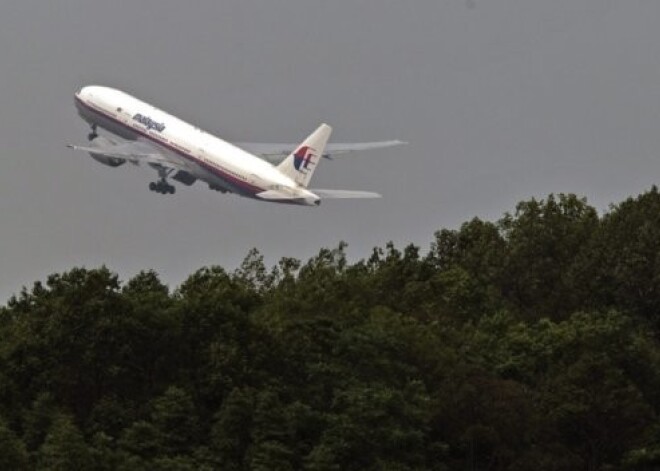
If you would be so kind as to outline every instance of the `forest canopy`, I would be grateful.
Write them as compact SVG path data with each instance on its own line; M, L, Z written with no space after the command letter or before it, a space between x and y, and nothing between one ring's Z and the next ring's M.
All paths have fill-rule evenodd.
M257 250L250 251L239 268L231 272L217 265L200 269L173 291L148 269L123 282L109 268L75 268L23 289L0 309L0 469L198 470L451 470L455 469L532 470L658 469L660 459L660 192L656 188L616 205L601 215L583 199L568 193L523 201L495 223L472 218L457 229L437 230L429 247L385 245L355 262L347 260L344 242L305 261L285 257L270 268Z

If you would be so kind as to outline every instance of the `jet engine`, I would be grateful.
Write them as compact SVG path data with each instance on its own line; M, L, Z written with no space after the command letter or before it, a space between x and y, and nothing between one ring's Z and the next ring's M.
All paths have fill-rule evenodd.
M101 153L96 153L90 152L90 156L95 160L104 165L112 167L117 167L123 165L127 161L121 158L108 156ZM92 141L92 146L97 147L107 147L112 146L116 144L115 142L103 136L99 136Z
M91 157L102 164L112 167L117 167L122 165L126 163L126 160L121 158L111 157L100 154L90 153Z

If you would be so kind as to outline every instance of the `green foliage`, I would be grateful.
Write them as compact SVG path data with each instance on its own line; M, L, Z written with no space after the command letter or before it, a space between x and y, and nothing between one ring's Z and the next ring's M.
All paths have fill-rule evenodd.
M24 444L8 426L5 421L0 419L0 469L13 470L25 470L29 469L28 464L28 455Z
M163 448L168 455L176 455L188 453L199 440L199 426L193 400L187 392L179 388L172 386L167 389L163 395L154 400L151 415L151 420L162 438Z
M574 301L575 295L581 295L572 276L574 265L579 258L582 249L590 241L598 227L598 217L596 211L574 195L560 194L558 200L551 194L546 201L531 201L519 203L516 209L515 217L507 215L498 223L507 242L506 258L503 269L501 284L503 293L526 315L562 318L579 307L579 299Z
M78 469L90 469L92 466L92 455L80 432L73 422L71 417L66 415L59 415L54 421L49 432L37 453L37 469L53 471L64 471Z
M247 452L252 444L251 430L253 429L253 419L255 404L255 392L250 389L237 389L231 391L214 418L214 423L210 435L210 445L213 452L221 469L234 470L244 469Z
M653 322L658 327L658 312L660 308L660 252L657 247L660 234L660 193L655 185L650 191L634 199L630 198L618 205L613 207L610 213L604 216L601 229L594 243L594 249L597 253L591 268L595 291L599 294L603 301L632 311Z
M581 198L566 194L518 203L515 211L495 223L472 219L455 230L438 230L427 254L415 245L376 247L366 259L350 262L343 242L303 262L286 257L270 269L259 252L253 249L233 273L219 267L201 268L171 292L154 271L142 271L124 284L106 268L75 268L24 289L0 310L0 469L198 470L441 470L458 469L525 470L656 469L660 461L660 193L655 189L625 201L601 216Z

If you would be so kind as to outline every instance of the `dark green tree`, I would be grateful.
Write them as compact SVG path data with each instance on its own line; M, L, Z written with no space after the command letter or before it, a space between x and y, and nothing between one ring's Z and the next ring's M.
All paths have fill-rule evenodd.
M582 293L573 274L575 264L581 261L580 253L587 248L598 228L598 216L595 209L574 195L561 194L557 197L551 195L545 200L532 200L518 204L514 215L508 214L498 223L507 243L506 257L501 278L501 290L506 299L528 319L537 319L544 317L562 319L572 312L583 307Z
M195 445L200 442L200 426L197 419L197 415L192 398L185 390L177 387L170 387L159 397L153 401L151 416L151 421L161 437L163 451L169 456L175 456L191 453Z
M24 444L8 426L4 420L0 419L0 469L13 470L26 470L30 469L28 459L28 454Z
M73 422L71 417L66 415L59 415L54 421L48 434L37 455L37 469L53 471L83 470L92 468L92 455L79 430Z

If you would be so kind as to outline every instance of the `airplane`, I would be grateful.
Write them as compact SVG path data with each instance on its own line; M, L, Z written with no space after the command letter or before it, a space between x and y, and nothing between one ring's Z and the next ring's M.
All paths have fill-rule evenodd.
M149 184L149 190L162 194L174 194L176 190L170 179L188 187L198 180L206 183L210 189L224 193L232 193L262 201L311 206L318 206L322 199L367 198L379 198L380 194L364 191L309 189L308 185L321 158L355 151L388 147L405 143L398 141L389 141L347 144L327 144L333 128L323 123L299 145L254 143L231 144L201 129L117 89L93 85L83 87L75 93L75 103L79 116L90 124L89 145L68 145L72 149L86 152L98 162L111 167L117 167L128 162L137 165L145 163L157 171L159 179ZM109 135L99 135L99 129L103 130Z

